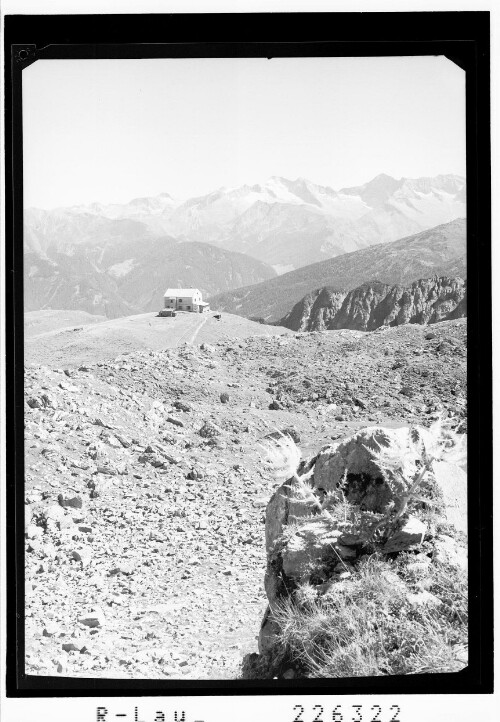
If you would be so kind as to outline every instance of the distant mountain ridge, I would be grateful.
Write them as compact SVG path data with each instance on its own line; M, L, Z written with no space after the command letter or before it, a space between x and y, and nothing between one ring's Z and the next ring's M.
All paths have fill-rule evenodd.
M381 174L363 185L335 190L300 177L293 181L274 175L264 183L230 188L222 187L206 195L182 201L164 193L152 198L136 198L125 204L94 204L44 211L28 208L25 213L25 247L44 254L51 247L65 251L81 242L101 243L104 236L168 236L184 241L209 243L228 250L245 253L283 272L383 242L387 242L465 216L465 178L452 174L433 177L395 179L385 174Z
M105 242L101 247L85 241L74 247L70 253L58 252L51 249L45 255L31 251L24 254L24 311L47 309L75 309L112 318L157 310L163 307L163 294L167 286L198 287L204 296L243 285L254 284L276 275L272 268L255 259L206 244L181 242L170 238L154 238L146 234L137 240L123 239L121 243Z
M466 281L458 278L437 277L420 279L407 287L396 285L392 286L375 281L365 283L349 292L335 291L325 288L319 289L309 294L299 301L289 313L278 324L295 331L311 331L347 329L365 331L371 331L383 326L395 326L408 323L429 324L466 316Z
M246 287L213 296L211 300L212 305L220 310L253 318L262 318L269 322L283 318L299 300L312 291L323 287L339 291L350 291L372 278L389 285L405 285L422 278L427 278L434 275L466 277L466 219L456 220L399 240L378 245L307 266L261 283L252 287Z

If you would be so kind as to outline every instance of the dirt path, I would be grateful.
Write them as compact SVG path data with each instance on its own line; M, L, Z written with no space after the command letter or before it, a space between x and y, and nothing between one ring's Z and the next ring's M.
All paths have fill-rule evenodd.
M184 342L189 345L193 345L194 341L202 327L204 326L208 319L208 316L204 316L195 329L187 338L188 333L190 333L191 329L187 329L185 333L182 334L177 341L176 345L179 346Z

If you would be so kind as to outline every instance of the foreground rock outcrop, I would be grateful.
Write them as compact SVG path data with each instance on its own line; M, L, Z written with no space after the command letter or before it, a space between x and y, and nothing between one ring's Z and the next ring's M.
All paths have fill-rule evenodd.
M465 574L467 567L466 534L466 476L450 453L454 445L462 448L464 440L456 435L437 437L440 432L418 428L387 429L374 427L363 430L340 442L326 447L311 459L301 462L298 471L275 491L266 508L266 541L267 563L264 585L269 604L263 619L259 637L259 653L248 664L251 676L325 676L310 674L315 654L314 647L307 650L303 637L308 635L306 630L297 634L308 658L307 665L287 638L296 618L305 614L307 625L316 613L321 617L323 626L334 626L335 599L341 589L348 600L351 586L353 606L360 577L373 557L381 567L373 567L372 586L396 587L402 605L439 609L444 614L443 582L434 583L433 578L446 568L447 575ZM463 658L448 640L448 634L443 633L443 648L450 653L449 665L462 665ZM455 499L450 498L449 475L453 475ZM381 604L380 612L384 618L389 614ZM397 574L390 570L390 563L397 565ZM464 511L462 518L457 517L457 507ZM377 623L376 614L367 623ZM334 673L334 676L353 676L349 674ZM361 632L353 630L354 637Z

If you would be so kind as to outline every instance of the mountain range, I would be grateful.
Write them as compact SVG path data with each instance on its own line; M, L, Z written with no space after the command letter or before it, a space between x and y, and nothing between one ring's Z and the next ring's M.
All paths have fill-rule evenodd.
M294 181L275 176L260 184L218 189L206 195L179 201L166 192L151 198L136 198L125 204L90 204L50 210L26 209L24 219L25 279L25 300L28 311L43 308L75 308L112 317L149 310L158 302L160 288L176 285L197 286L206 294L215 294L260 283L305 266L407 236L465 215L465 179L455 175L441 175L433 178L397 179L381 174L364 185L337 190L300 178ZM278 309L272 318L278 318L290 309ZM305 293L307 289L292 300L292 305Z
M297 302L307 294L319 288L325 287L345 292L353 289L372 278L389 285L408 284L419 279L436 275L466 278L466 219L456 220L399 240L374 246L304 267L253 286L245 287L214 296L210 299L212 308L253 318L261 318L268 322L283 318Z
M157 237L166 235L183 240L210 243L232 251L243 252L277 268L289 270L377 243L396 239L465 215L465 179L456 175L439 175L433 178L396 179L382 173L362 186L341 188L337 191L301 178L294 181L274 176L264 183L230 188L223 187L206 195L182 201L174 199L167 192L152 198L136 198L125 204L94 204L51 210L27 209L25 215L25 247L42 252L51 247L63 250L82 242L101 243L104 238L152 235Z

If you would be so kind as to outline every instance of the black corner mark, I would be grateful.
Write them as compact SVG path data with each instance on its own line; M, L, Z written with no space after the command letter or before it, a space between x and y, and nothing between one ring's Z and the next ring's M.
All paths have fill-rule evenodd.
M37 60L37 50L36 45L32 44L26 45L13 45L12 48L13 58L17 66L21 66L21 70Z

